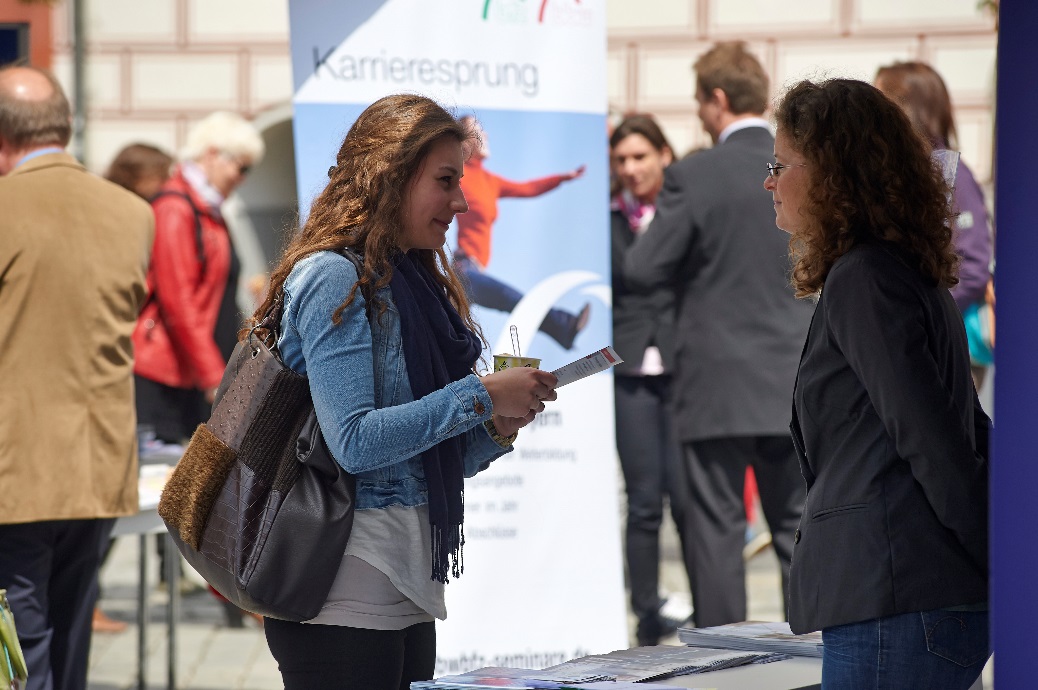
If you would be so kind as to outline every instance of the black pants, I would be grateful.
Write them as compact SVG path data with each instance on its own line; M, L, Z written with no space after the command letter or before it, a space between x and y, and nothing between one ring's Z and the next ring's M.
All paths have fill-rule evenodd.
M205 399L204 393L200 390L175 388L135 375L135 398L138 427L150 426L157 440L172 444L181 443L186 444L198 425L208 420L212 407ZM156 552L159 557L159 581L166 582L166 541L161 534L156 541ZM179 571L183 573L182 564Z
M28 670L27 690L84 690L87 686L87 676L92 614L97 595L98 571L102 552L114 525L115 519L83 519L0 525L0 582L7 591Z
M185 443L190 439L199 423L207 421L211 413L211 406L206 401L203 391L196 389L183 389L171 387L140 376L134 375L137 419L138 426L150 426L155 433L157 439L169 443Z
M680 457L680 448L671 431L671 419L667 406L670 376L616 376L615 383L616 441L627 494L627 516L625 534L625 554L631 597L631 608L638 620L636 634L639 645L656 645L661 636L662 628L659 613L661 602L658 593L660 551L659 536L665 501L669 500L670 509L680 536L684 542L685 507L688 500Z
M287 690L408 690L412 681L432 679L435 665L435 626L433 622L420 623L398 631L372 630L328 625L296 623L268 618L264 621L264 630L270 651L278 664Z
M763 513L772 534L772 543L780 562L784 613L788 610L788 581L794 537L806 497L806 488L790 436L724 437L683 444L685 467L690 495L688 510L686 556L691 581L694 611L693 617L696 627L714 626L746 620L745 566L741 552L745 542L746 520L744 493L746 466L753 465Z

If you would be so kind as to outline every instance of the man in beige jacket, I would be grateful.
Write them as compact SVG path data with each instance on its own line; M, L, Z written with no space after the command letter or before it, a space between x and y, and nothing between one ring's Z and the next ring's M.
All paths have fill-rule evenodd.
M91 626L100 557L117 517L137 512L137 465L131 335L146 292L145 279L155 224L148 204L129 192L90 173L64 151L71 134L69 103L51 74L25 66L0 69L0 387L0 587L7 588L29 670L28 688L85 689Z

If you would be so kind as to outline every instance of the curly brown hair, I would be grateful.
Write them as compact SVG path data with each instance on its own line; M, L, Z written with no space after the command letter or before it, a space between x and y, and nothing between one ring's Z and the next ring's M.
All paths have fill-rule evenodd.
M372 295L390 283L393 271L392 257L398 252L404 201L430 149L445 136L463 143L467 137L466 129L456 118L433 100L419 95L399 94L381 98L365 109L350 128L329 171L329 183L312 204L309 215L301 230L289 243L270 278L270 289L250 321L254 326L266 315L280 295L286 279L298 262L319 251L350 248L363 257L363 269L359 280L332 316L333 323L341 323L342 313L354 301L358 288L365 295ZM473 319L464 288L442 248L432 250L414 250L471 329L481 336L481 331ZM388 307L372 297L380 316Z
M808 223L790 239L790 250L794 265L792 280L798 298L818 293L835 261L860 242L879 241L895 248L904 259L935 284L949 288L957 283L958 258L952 246L950 191L939 169L930 160L931 147L913 128L904 112L872 85L857 80L833 79L817 83L803 81L790 88L777 106L775 116L778 133L805 159L810 177L805 213Z

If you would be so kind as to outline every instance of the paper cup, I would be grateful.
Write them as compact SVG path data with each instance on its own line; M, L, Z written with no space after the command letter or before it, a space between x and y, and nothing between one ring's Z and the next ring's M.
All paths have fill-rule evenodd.
M494 355L494 371L501 371L506 369L520 367L535 368L539 368L541 361L539 358L525 357L520 357L507 354Z

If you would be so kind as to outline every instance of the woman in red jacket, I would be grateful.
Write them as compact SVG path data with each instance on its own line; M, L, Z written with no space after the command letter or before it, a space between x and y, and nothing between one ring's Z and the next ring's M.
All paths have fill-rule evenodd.
M208 419L215 391L234 346L243 320L236 301L240 265L220 208L225 199L242 183L249 169L260 161L266 149L255 127L234 113L216 112L197 123L189 133L182 160L151 201L155 216L155 239L148 276L149 295L134 331L136 404L139 425L164 443L186 443L198 425ZM241 627L241 613L224 599L228 623L233 627ZM159 540L160 558L166 558Z
M156 222L155 242L148 277L150 293L133 334L138 423L153 429L157 440L173 444L189 439L197 425L208 418L209 408L226 362L236 342L241 319L235 298L240 267L221 210L221 204L242 182L248 170L262 158L265 144L253 126L235 114L218 111L199 122L189 133L183 160L152 201Z

